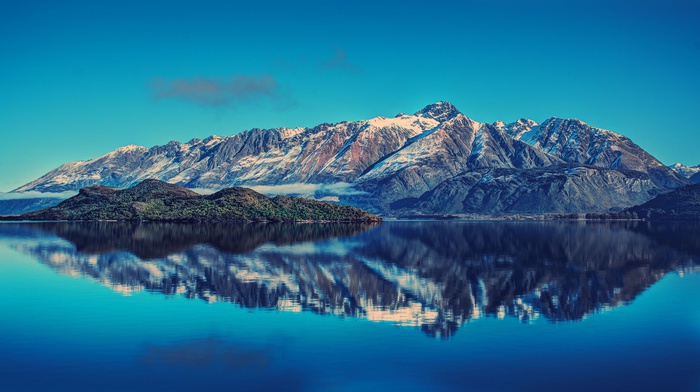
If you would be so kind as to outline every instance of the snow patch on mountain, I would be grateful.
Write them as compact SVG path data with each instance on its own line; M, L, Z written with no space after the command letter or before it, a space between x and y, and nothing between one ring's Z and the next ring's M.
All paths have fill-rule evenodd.
M122 153L134 152L141 153L148 151L148 148L141 146L135 145L131 144L133 145L129 145L118 148L115 150L105 155L105 156L109 156Z
M507 124L499 120L493 123L492 126L500 131L513 138L517 140L520 140L524 134L530 132L533 128L538 126L538 123L532 120L524 118L521 118L515 122Z
M361 177L364 179L369 179L376 178L400 171L433 155L435 149L430 147L438 144L433 142L435 133L441 128L439 126L408 140L404 146L387 158L379 162L368 172Z
M282 127L284 128L280 128L280 136L284 139L292 138L293 137L300 134L306 130L306 128L302 127L292 128L288 128Z
M480 126L477 129L476 135L472 144L472 149L470 158L476 157L476 159L481 158L484 154L484 149L486 144L486 140L487 136L485 131L485 127Z
M389 118L378 116L365 122L376 129L389 128L401 128L410 130L414 133L412 137L421 133L426 130L435 128L440 123L436 119L407 115L403 115L399 117Z
M191 188L216 190L232 186L251 186L269 194L290 194L351 204L382 213L414 205L419 198L430 201L430 208L441 207L433 202L438 196L452 209L479 202L492 204L498 208L521 202L515 199L500 203L505 194L501 188L513 188L507 181L516 181L524 188L541 186L542 196L571 190L571 201L586 199L582 206L590 205L589 201L608 192L615 192L614 200L620 207L686 184L687 180L661 163L626 137L607 130L593 127L580 120L553 117L540 124L525 118L509 123L498 121L492 124L479 123L465 116L449 103L443 101L427 106L413 115L400 114L392 118L380 116L367 120L322 124L312 128L253 129L229 136L212 136L183 143L175 141L151 148L129 145L94 159L68 163L15 190L19 192L33 191L52 192L73 191L92 185L128 187L150 177ZM577 166L593 166L592 179L562 172ZM528 200L531 209L548 210L535 204L545 199L511 191L512 195ZM547 184L561 184L565 189L546 188ZM517 171L495 173L495 169ZM483 175L493 170L492 177ZM596 169L618 171L612 173Z

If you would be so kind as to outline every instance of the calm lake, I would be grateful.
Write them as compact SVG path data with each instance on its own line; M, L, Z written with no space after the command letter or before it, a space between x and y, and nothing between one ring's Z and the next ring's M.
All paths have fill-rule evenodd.
M700 224L387 221L381 224L282 224L0 223L0 390L103 390L132 391L136 390L435 391L700 391Z

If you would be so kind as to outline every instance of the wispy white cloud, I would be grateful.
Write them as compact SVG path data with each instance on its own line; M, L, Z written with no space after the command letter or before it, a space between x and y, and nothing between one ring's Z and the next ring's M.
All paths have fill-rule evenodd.
M74 191L69 191L57 193L37 192L31 191L29 192L18 192L0 193L0 200L32 199L33 198L57 198L66 199L70 197L74 196L78 193Z
M153 81L151 85L155 98L159 100L166 99L175 99L207 106L220 106L245 102L265 98L277 100L285 98L276 79L266 73L259 75L237 75L227 80L201 77L192 79L181 79L169 80L157 79Z
M207 195L212 194L218 191L218 189L204 188L187 188L192 191L193 191L202 195Z
M361 73L361 70L354 64L349 61L346 52L342 49L337 49L333 57L321 63L322 68L330 70L331 69L338 69L348 71L354 73Z
M353 184L342 182L327 184L295 183L276 185L238 185L241 187L253 189L257 192L270 196L281 195L296 196L325 201L338 202L340 196L361 195L366 193L366 192L355 189ZM222 189L220 188L215 189L209 188L188 188L191 190L203 195L209 195Z
M258 192L268 195L293 195L311 198L316 198L320 200L338 201L338 196L358 195L366 193L354 188L353 184L341 182L330 184L317 184L299 183L276 185L255 185L247 186Z
M339 201L339 196L358 195L367 193L356 189L353 184L342 182L329 184L320 184L298 183L275 185L240 185L243 187L250 188L260 193L271 196L278 195L285 195L298 196L325 201L331 201L335 202ZM0 200L26 199L33 198L57 198L66 199L76 195L76 191L69 191L57 193L37 192L18 192L0 193ZM208 195L216 192L221 189L203 188L190 188L190 190L203 195Z

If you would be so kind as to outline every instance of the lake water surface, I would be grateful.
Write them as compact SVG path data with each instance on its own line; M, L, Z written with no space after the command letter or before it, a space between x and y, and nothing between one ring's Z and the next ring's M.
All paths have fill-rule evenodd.
M287 224L27 223L0 223L0 390L209 390L360 391L387 390L426 391L700 391L700 235L700 224L388 221L378 225L344 224Z

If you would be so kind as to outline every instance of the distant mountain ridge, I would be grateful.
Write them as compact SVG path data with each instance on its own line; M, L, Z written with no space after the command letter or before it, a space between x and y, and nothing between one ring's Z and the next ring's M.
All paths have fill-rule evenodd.
M668 166L678 173L683 176L687 178L691 184L695 184L700 183L700 165L694 166L687 166L680 163L675 164L670 166Z
M20 214L39 210L57 205L65 199L60 198L50 197L44 198L41 197L37 198L30 198L8 199L6 200L0 199L0 215L5 215Z
M676 164L669 166L669 167L681 175L687 178L691 178L694 174L700 173L700 165L694 166L690 166L684 165L680 163L676 163Z
M367 120L322 124L312 128L254 129L227 137L212 136L203 140L193 139L186 143L173 142L152 148L125 146L93 160L67 163L14 191L60 192L95 185L128 187L146 178L155 178L186 187L218 189L231 186L297 187L301 184L319 186L312 196L331 198L385 215L534 212L583 212L625 208L645 202L660 193L686 185L688 180L656 159L623 135L594 127L575 119L551 118L540 124L526 118L510 123L481 123L468 118L448 102L436 102L411 115L401 114L393 118L377 117ZM320 187L339 183L342 187Z

